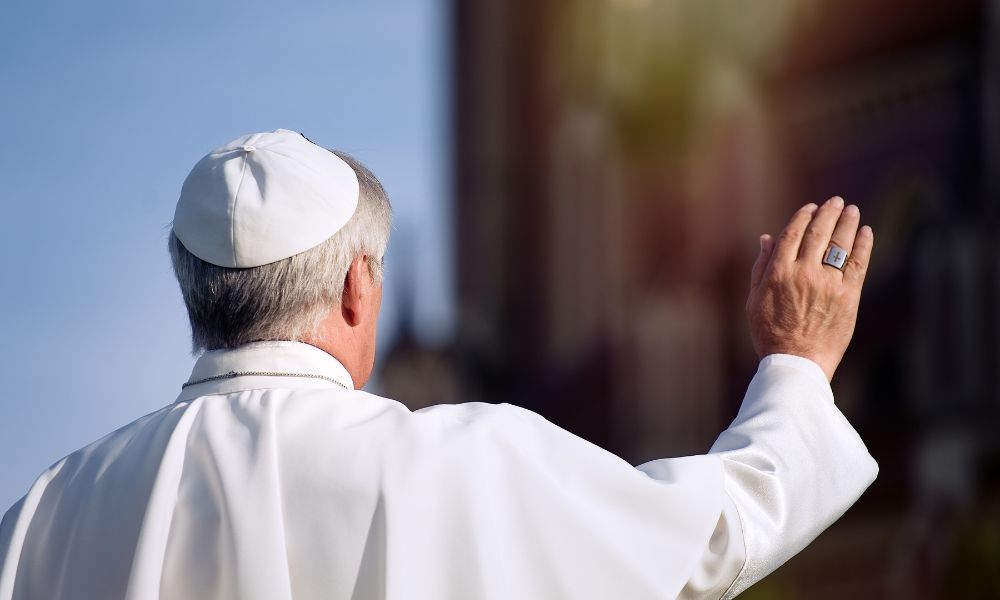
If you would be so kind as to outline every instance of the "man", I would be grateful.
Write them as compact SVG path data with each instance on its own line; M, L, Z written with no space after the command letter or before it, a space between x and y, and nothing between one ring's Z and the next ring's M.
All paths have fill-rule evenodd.
M5 515L0 530L0 599L239 599L714 598L734 596L794 555L843 513L875 478L877 466L836 406L828 384L851 338L873 237L869 227L858 229L860 214L838 198L799 209L777 240L763 235L747 305L754 344L762 359L739 414L706 455L656 460L636 468L526 410L507 405L445 405L412 412L399 403L359 391L371 373L381 292L381 262L390 229L390 205L376 177L347 155L326 150L290 130L247 135L213 151L197 163L182 187L170 240L171 257L190 319L195 350L204 350L176 401L55 463Z

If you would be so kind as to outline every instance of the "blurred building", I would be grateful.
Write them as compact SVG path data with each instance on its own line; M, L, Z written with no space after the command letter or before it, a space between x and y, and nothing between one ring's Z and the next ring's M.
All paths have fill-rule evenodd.
M969 0L946 2L753 0L737 3L714 0L576 0L453 3L455 182L459 331L452 353L474 398L518 403L633 462L661 456L704 452L735 413L756 363L744 323L743 304L758 233L778 231L794 207L838 194L859 205L878 240L854 344L834 383L839 404L860 431L882 467L881 477L857 507L801 556L747 593L748 597L987 597L1000 592L1000 453L995 433L1000 422L1000 285L997 227L1000 169L1000 3Z

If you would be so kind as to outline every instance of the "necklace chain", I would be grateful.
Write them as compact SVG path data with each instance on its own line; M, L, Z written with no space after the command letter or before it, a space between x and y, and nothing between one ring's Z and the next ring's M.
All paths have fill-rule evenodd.
M182 389L195 385L208 382L247 376L278 377L286 377L309 378L319 379L334 383L347 390L345 385L333 378L324 375L300 373L260 371L230 371L227 373L184 383Z

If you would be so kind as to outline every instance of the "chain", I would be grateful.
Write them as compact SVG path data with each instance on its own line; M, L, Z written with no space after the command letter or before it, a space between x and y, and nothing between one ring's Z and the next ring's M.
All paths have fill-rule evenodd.
M342 383L333 378L324 375L282 372L256 371L231 371L224 374L187 382L181 385L182 389L195 385L208 382L247 376L278 377L286 377L309 378L321 379L336 384L345 389L348 389Z

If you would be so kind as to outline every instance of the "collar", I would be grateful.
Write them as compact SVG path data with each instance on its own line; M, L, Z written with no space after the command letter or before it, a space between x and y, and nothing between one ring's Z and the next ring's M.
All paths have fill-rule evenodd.
M196 362L188 381L193 382L209 379L183 388L177 401L189 400L201 396L265 388L303 389L324 387L354 389L353 380L344 366L333 356L318 348L301 342L281 341L251 343L231 350L217 350L204 352ZM265 375L249 375L215 379L210 378L224 376L230 372L283 373L320 376L324 378Z

